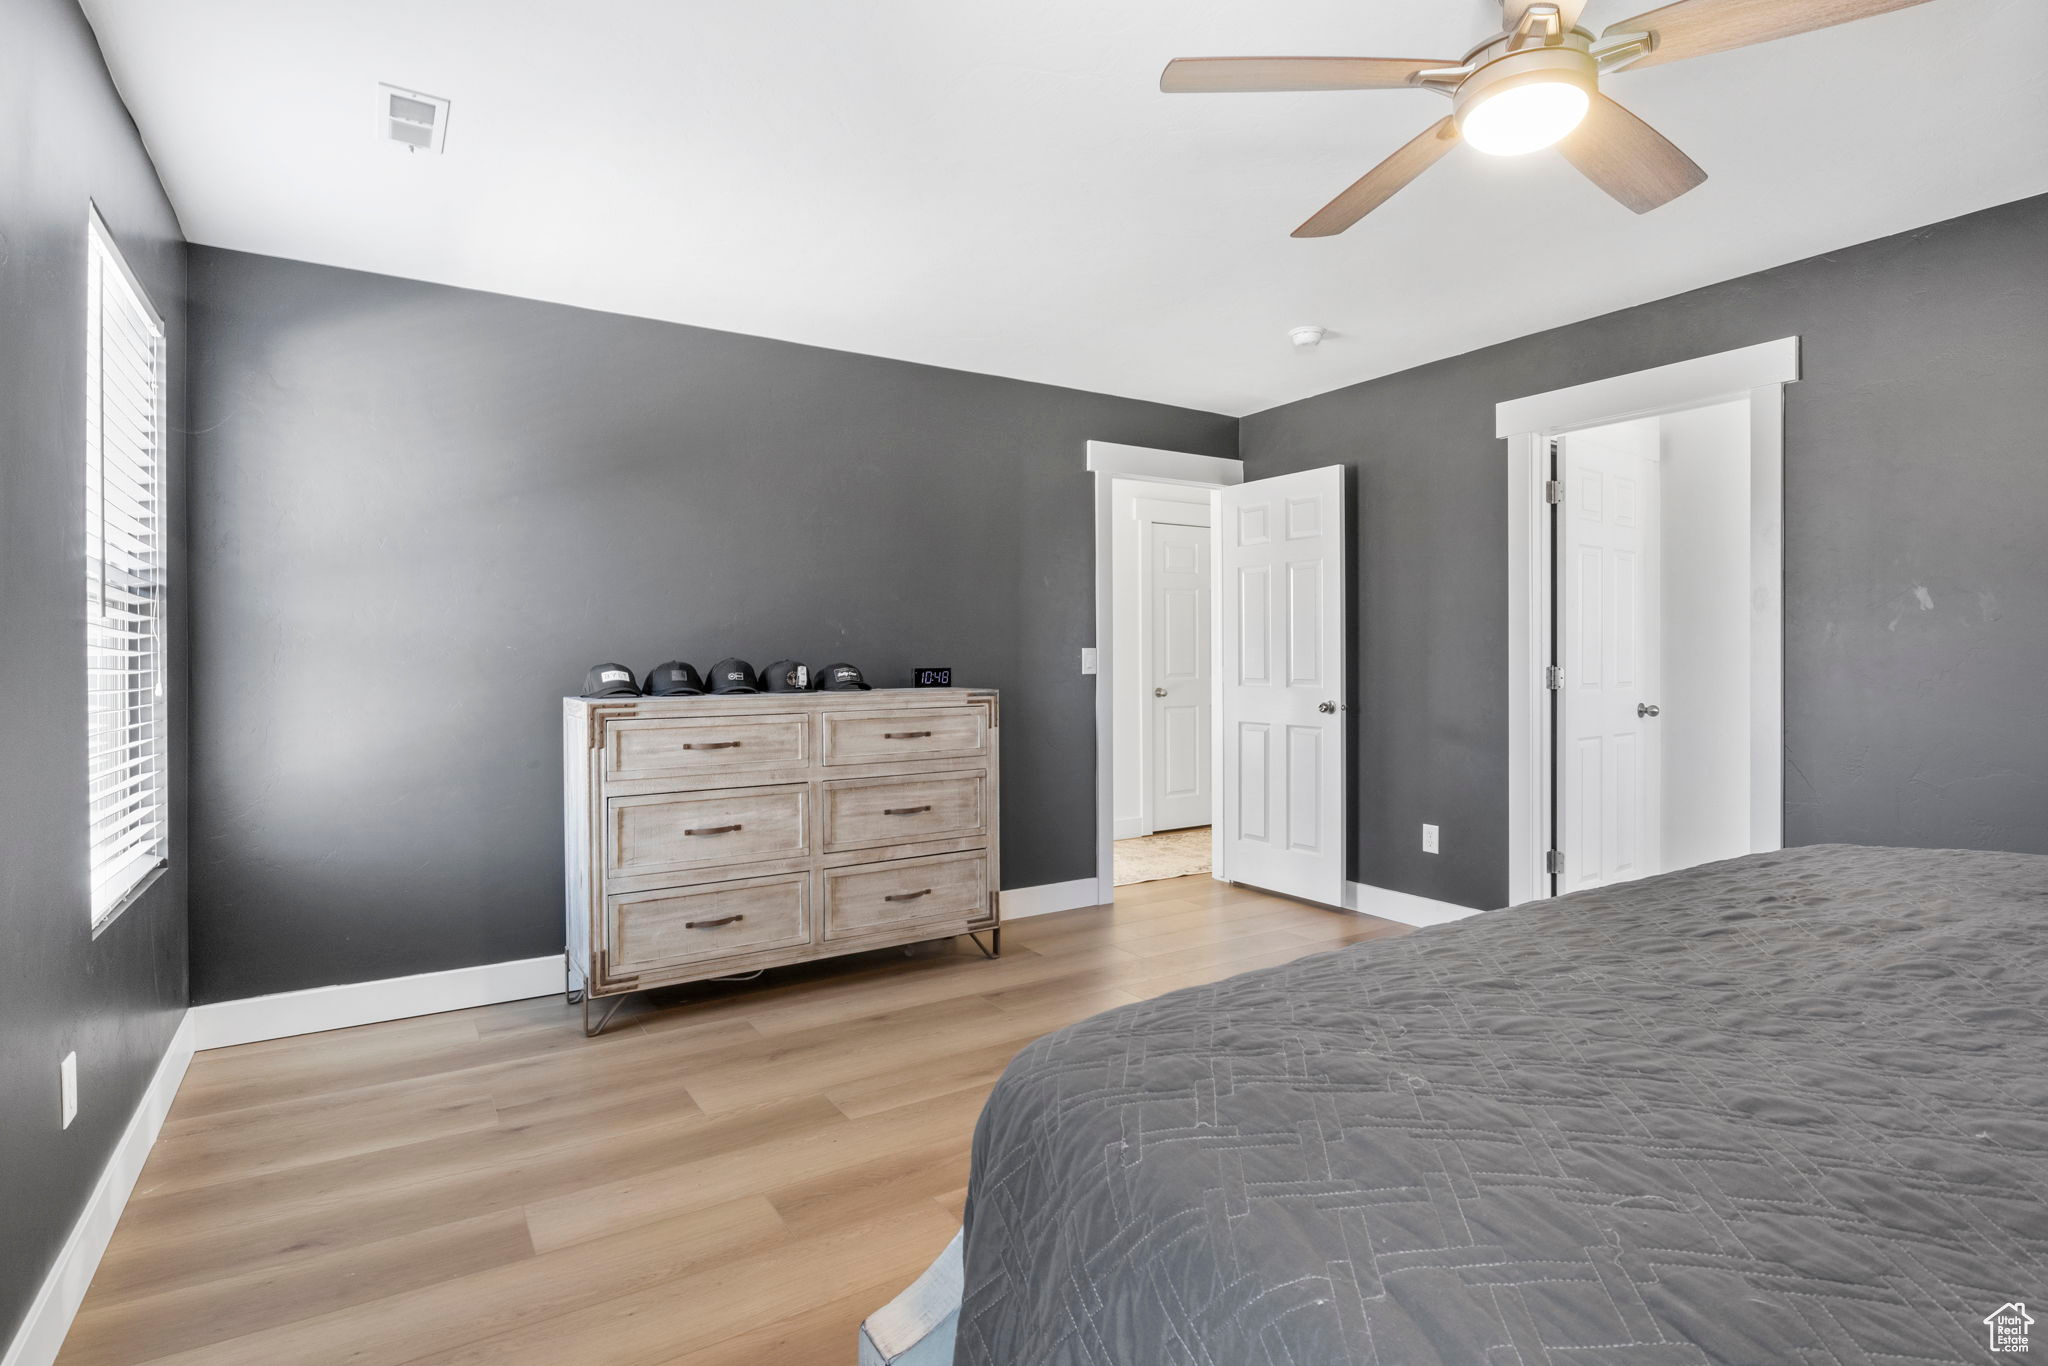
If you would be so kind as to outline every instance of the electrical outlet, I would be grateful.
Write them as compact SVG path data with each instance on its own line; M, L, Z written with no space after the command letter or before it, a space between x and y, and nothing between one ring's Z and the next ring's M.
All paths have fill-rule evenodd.
M1098 653L1096 647L1083 647L1081 651L1081 671L1083 675L1093 675L1097 673L1098 667Z
M62 1116L62 1127L68 1128L75 1118L78 1110L77 1057L75 1051L65 1055L60 1064L60 1081Z
M1435 854L1439 852L1439 826L1432 824L1423 824L1422 829L1422 848L1424 852Z

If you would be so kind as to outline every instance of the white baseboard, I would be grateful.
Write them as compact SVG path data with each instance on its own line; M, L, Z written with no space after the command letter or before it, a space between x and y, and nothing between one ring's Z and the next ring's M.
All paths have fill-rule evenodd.
M163 1057L14 1338L0 1358L0 1366L52 1366L152 1148L194 1052L194 1027L190 1011L182 1016Z
M1480 909L1461 906L1384 888L1353 882L1347 885L1347 909L1417 927L1441 924L1483 913Z
M196 1049L204 1050L549 995L564 991L564 959L560 954L380 980L331 986L196 1006L191 1011Z
M190 1013L196 1049L205 1050L555 994L564 990L564 966L561 954L409 976L338 985L195 1006ZM1095 878L1002 891L1002 918L1017 919L1100 904Z
M1001 915L1004 920L1020 919L1072 909L1103 904L1096 879L1091 877L1065 882L1002 890L1001 895Z
M1142 817L1115 819L1112 824L1112 835L1114 840L1142 837L1146 834Z

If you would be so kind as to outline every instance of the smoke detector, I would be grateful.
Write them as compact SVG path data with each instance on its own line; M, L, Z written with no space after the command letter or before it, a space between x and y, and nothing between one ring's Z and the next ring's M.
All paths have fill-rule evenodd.
M1289 329L1289 337L1294 347L1300 350L1309 350L1318 347L1327 334L1325 328L1319 325L1303 325Z
M450 102L446 99L413 90L380 83L377 87L379 137L403 146L410 152L428 151L438 153L443 151Z

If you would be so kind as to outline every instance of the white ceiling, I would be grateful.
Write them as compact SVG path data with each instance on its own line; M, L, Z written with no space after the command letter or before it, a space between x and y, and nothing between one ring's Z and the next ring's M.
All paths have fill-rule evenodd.
M1156 92L1158 70L1173 55L1296 53L1455 58L1489 31L1489 0L1031 0L606 0L83 0L190 238L195 242L1242 414L1475 347L2048 190L2048 7L2039 0L1942 0L1831 31L1609 79L1605 88L1692 154L1713 176L1701 190L1641 219L1604 197L1551 151L1504 162L1461 148L1348 235L1296 242L1290 229L1448 106L1426 91L1168 97ZM452 98L446 155L413 155L377 140L372 86L381 80ZM1583 22L1596 29L1655 1L1592 0ZM1286 330L1307 322L1332 330L1319 352L1296 353Z

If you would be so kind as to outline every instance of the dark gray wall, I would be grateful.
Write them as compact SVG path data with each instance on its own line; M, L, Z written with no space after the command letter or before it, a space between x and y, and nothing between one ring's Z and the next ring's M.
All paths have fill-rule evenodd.
M0 440L0 1231L0 1349L12 1336L158 1063L186 1000L184 758L183 440L174 434L169 449L172 774L171 869L95 939L90 932L86 871L84 510L86 229L88 199L94 200L169 329L172 430L182 422L185 281L182 237L147 156L112 85L89 27L72 0L0 0ZM71 1129L60 1129L58 1062L73 1049L79 1054L81 1109Z
M952 664L962 682L1004 689L1005 886L1092 876L1093 680L1078 674L1078 650L1092 641L1092 504L1083 443L1098 439L1230 455L1236 421L1190 410L198 247L193 250L194 482L195 1000L206 1001L551 953L562 947L558 703L593 661L619 659L641 672L665 658L854 661L876 682L902 684L916 664Z
M2048 229L2048 197L2031 199L1519 340L1257 414L1241 423L1248 479L1340 462L1351 468L1357 500L1352 541L1355 877L1369 883L1477 907L1500 904L1506 889L1506 447L1491 435L1495 402L1793 334L1802 336L1805 378L1786 394L1786 837L1793 843L1831 841L2048 852ZM1421 823L1442 825L1442 854L1420 852Z

